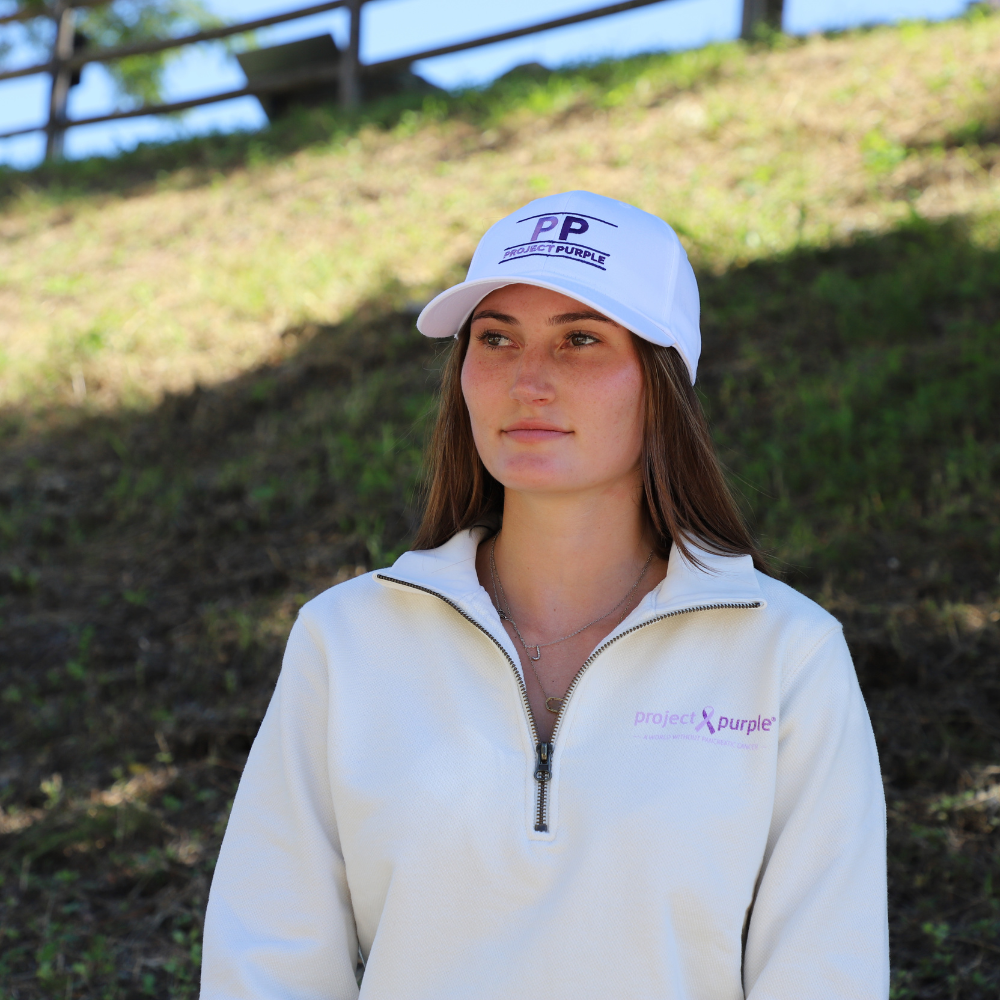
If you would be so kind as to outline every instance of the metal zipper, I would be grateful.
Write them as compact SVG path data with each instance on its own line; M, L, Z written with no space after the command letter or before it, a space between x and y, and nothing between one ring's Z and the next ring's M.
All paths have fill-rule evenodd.
M556 738L566 706L582 676L600 654L620 639L651 624L679 615L699 611L723 609L750 609L760 607L762 602L710 604L681 609L663 614L636 625L615 636L597 648L581 666L567 690L555 722L550 741L545 743L539 741L538 735L522 675L516 664L503 647L490 632L455 603L440 593L425 587L376 573L377 578L432 595L443 601L490 639L503 655L512 669L521 695L522 703L531 735L535 745L535 763L533 775L538 785L536 812L534 831L547 833L547 787L552 775L552 762Z

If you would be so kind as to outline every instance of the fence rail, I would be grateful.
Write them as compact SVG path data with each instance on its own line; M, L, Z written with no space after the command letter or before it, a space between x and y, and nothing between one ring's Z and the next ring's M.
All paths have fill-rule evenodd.
M671 0L626 0L538 23L363 65L359 59L362 6L376 0L335 0L248 21L180 36L109 48L73 51L74 10L101 5L110 0L57 0L46 14L20 12L0 17L0 25L46 15L55 22L56 29L51 58L46 62L0 72L0 82L45 73L52 77L48 122L0 133L0 140L42 131L47 134L46 159L62 157L65 133L68 128L117 120L170 113L247 96L275 93L327 82L338 82L341 105L350 108L359 102L361 76L389 69L407 67L414 62L485 46L665 2ZM349 45L342 53L338 66L266 76L238 89L84 118L70 119L66 113L72 74L87 64L156 53L249 32L262 28L319 14L339 8L347 9L350 17ZM744 37L752 34L763 21L781 27L782 0L744 0L742 27Z
M153 54L171 49L255 31L261 28L349 6L350 0L333 0L310 7L269 16L252 21L205 30L187 35L101 49L85 50L68 57L62 64L72 69L80 68L88 63L113 61L131 56ZM13 78L52 72L54 61L50 61L0 72L0 81Z

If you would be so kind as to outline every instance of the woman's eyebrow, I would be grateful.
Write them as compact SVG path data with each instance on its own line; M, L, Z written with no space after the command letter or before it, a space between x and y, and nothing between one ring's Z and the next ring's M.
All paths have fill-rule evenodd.
M480 319L489 318L511 325L520 325L519 321L514 316L497 311L487 309L475 313L472 319L473 322Z
M582 311L561 314L553 316L547 321L548 325L553 326L582 321L587 320L594 320L608 323L619 326L615 321L599 313L592 311Z

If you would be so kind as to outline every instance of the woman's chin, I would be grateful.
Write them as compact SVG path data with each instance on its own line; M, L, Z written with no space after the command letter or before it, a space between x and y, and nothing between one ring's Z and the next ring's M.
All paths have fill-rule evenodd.
M504 469L500 476L494 475L507 491L529 494L572 495L590 492L602 485L563 469L556 470L536 469L521 469L514 471Z
M552 455L534 454L503 455L499 461L486 464L494 477L509 489L558 488L578 478L570 464Z

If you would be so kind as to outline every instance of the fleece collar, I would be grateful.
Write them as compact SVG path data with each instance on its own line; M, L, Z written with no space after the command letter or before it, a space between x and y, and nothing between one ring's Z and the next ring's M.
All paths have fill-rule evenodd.
M703 568L685 559L675 547L671 549L665 578L614 631L628 629L644 619L682 611L724 605L765 608L766 604L750 555L722 556L691 545ZM405 552L389 569L376 572L376 578L386 587L411 591L415 587L432 592L458 606L478 620L505 634L489 595L479 582L474 565L478 546L486 534L486 529L474 528L459 533L437 549Z

